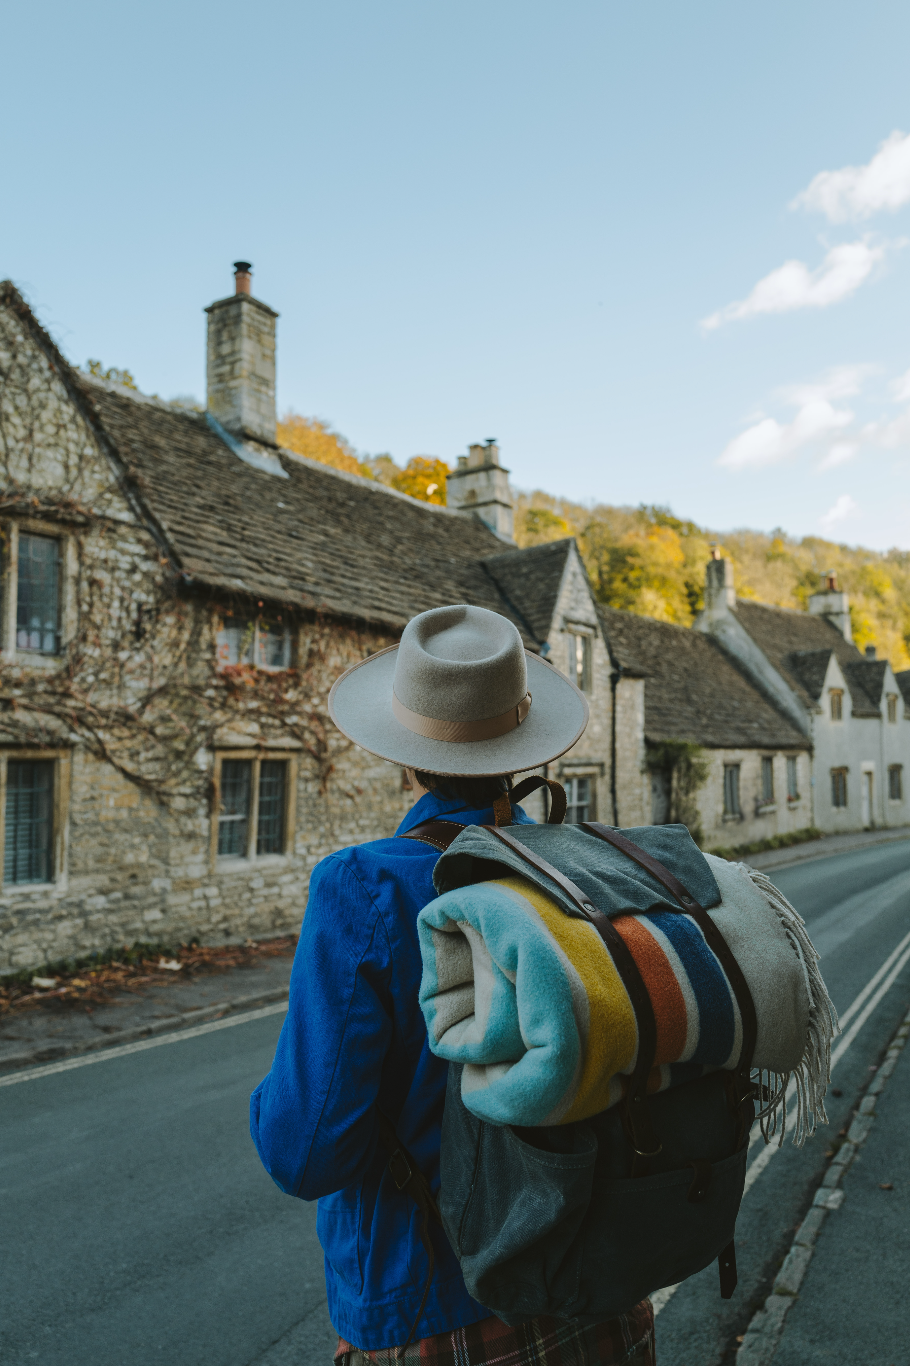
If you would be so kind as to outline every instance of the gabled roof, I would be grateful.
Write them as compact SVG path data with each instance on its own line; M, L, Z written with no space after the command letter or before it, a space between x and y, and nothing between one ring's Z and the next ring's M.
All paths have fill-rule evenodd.
M857 662L848 662L843 666L845 675L851 690L854 714L867 715L879 717L885 677L888 665L886 660L879 660L862 658ZM860 692L867 703L862 710L858 710L857 697Z
M895 678L905 703L905 707L910 708L910 669L895 673Z
M550 632L565 567L574 543L572 539L564 539L535 547L507 551L485 558L484 564L506 598L517 608L539 640L543 641Z
M645 672L645 735L649 741L688 740L709 748L808 749L810 741L758 691L714 638L691 629L608 608L601 608L601 619L612 650L618 658L629 657Z
M285 452L278 454L286 479L247 464L210 428L204 415L171 407L78 375L77 382L94 419L116 449L142 499L165 534L179 569L196 584L399 629L416 613L452 602L467 601L505 614L515 621L529 645L537 644L534 631L505 597L482 561L502 550L502 542L481 521L398 494L382 485Z
M865 692L861 674L848 674L846 665L866 662L857 647L846 640L838 629L824 617L793 609L777 607L747 599L736 599L736 616L769 661L785 679L805 704L813 708L818 701L824 676L819 655L835 653L850 690L854 715L878 715L878 709ZM805 673L804 662L809 655L814 656Z

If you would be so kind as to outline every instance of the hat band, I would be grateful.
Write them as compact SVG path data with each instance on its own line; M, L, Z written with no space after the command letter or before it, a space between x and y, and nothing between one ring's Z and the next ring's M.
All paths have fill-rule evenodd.
M412 711L403 705L393 691L392 698L392 708L395 718L407 729L426 738L449 742L466 742L492 739L507 733L518 727L528 715L532 701L530 692L515 706L497 716L477 721L454 721L431 718Z

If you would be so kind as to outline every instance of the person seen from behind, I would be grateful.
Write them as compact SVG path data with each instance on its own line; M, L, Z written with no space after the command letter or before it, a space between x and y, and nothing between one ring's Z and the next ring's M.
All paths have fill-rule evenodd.
M654 1365L653 1312L647 1299L619 1317L593 1325L542 1317L510 1328L469 1295L456 1257L438 1221L426 1222L402 1183L401 1152L414 1161L433 1198L439 1192L440 1146L448 1064L432 1054L418 998L422 967L417 931L417 914L436 897L432 873L442 848L431 823L439 821L465 826L494 823L494 803L510 791L514 773L543 767L576 743L588 720L583 694L549 664L524 649L517 627L495 612L462 604L426 611L409 622L398 646L369 657L342 675L331 692L330 711L336 726L358 746L405 769L416 800L394 836L337 851L315 867L291 979L289 1008L270 1072L251 1097L251 1132L262 1162L282 1191L318 1203L317 1228L324 1254L329 1314L339 1338L335 1366L389 1366L400 1360L411 1366L569 1366ZM533 823L519 804L511 806L512 823Z

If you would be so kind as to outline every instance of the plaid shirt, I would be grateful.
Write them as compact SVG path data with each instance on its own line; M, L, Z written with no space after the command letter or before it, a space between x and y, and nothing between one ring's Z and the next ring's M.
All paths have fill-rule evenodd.
M540 1317L513 1328L493 1317L412 1343L400 1360L395 1347L363 1352L340 1338L334 1361L336 1366L361 1366L361 1362L380 1366L476 1366L617 1366L635 1357L636 1366L654 1366L654 1318L650 1300L645 1300L624 1314L588 1328L550 1318Z

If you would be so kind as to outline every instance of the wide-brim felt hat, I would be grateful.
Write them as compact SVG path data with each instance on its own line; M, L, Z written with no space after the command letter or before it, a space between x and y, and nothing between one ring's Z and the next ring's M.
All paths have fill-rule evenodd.
M547 661L525 649L516 626L498 613L461 603L423 612L408 623L399 644L367 657L345 672L332 687L328 703L330 716L340 731L365 751L402 766L440 775L481 776L512 773L540 767L572 748L584 731L589 715L586 697Z

